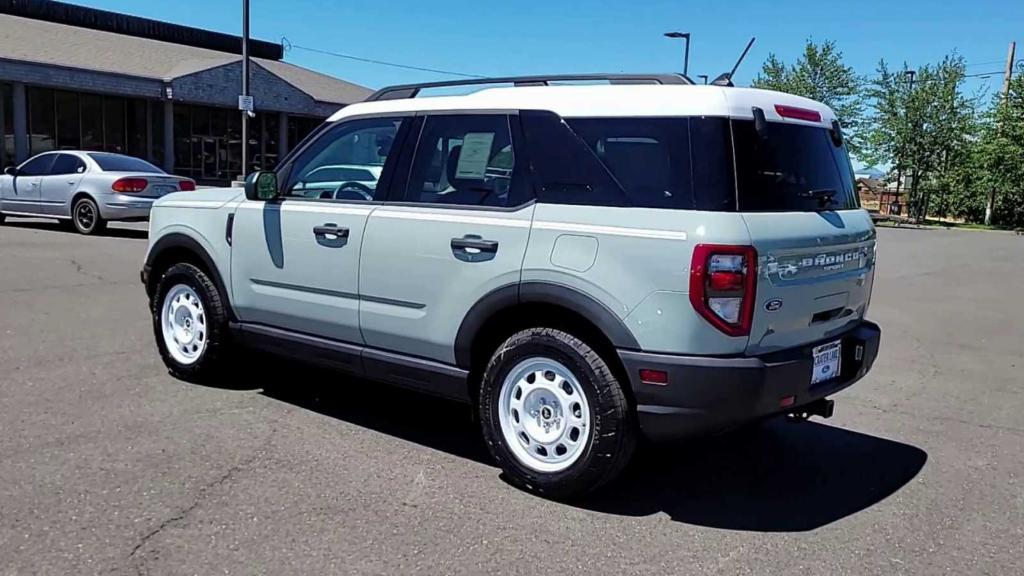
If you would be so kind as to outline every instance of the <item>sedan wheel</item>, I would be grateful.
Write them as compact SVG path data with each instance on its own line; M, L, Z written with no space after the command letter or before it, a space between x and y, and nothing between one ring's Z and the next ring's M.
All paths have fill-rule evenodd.
M75 203L72 212L72 221L76 229L79 233L87 235L96 233L101 231L106 228L106 223L102 218L95 202L89 198L82 198Z

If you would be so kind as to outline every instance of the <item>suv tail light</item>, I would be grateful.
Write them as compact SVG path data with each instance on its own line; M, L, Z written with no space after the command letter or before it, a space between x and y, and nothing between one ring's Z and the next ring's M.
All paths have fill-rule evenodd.
M757 252L752 246L744 246L698 244L694 249L691 265L690 284L690 300L696 311L716 328L730 336L748 336L751 329L756 288L757 268Z
M127 177L116 180L112 185L112 190L121 193L136 193L141 192L147 188L149 182L144 178Z
M179 182L179 191L196 191L196 185L194 181L186 179Z

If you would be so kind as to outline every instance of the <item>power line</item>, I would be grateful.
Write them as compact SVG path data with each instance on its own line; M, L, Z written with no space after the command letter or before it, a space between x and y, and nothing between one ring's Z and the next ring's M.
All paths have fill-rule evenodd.
M404 69L450 75L468 78L487 78L484 76L441 69L417 66L385 61L346 54L315 48L292 44L287 38L282 38L282 44L285 50L297 49L320 54L367 63L380 65Z

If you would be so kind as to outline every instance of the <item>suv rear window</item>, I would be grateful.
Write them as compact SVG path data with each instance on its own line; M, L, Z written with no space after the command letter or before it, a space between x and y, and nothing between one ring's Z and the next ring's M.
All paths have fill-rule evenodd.
M741 211L820 211L825 205L829 209L850 209L858 206L852 169L844 146L835 144L828 130L824 128L772 122L768 122L765 134L758 136L753 121L733 120L733 131L739 207ZM831 203L812 196L811 192L831 195Z

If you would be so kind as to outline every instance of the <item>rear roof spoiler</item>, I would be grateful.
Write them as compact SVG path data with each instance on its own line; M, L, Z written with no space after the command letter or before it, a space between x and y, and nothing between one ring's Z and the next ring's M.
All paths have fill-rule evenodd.
M366 101L374 101L416 98L423 89L496 84L511 84L515 86L547 86L554 82L606 81L611 84L639 84L690 85L694 84L689 78L681 74L671 73L659 73L655 74L587 74L524 76L509 77L481 78L390 86L379 90L368 97Z

